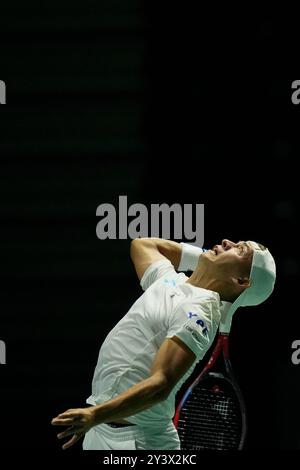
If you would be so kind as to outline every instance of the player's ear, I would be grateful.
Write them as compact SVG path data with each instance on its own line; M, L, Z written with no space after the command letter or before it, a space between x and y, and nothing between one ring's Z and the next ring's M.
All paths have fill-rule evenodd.
M238 277L236 278L233 279L234 283L241 287L248 288L251 286L251 280L247 277Z

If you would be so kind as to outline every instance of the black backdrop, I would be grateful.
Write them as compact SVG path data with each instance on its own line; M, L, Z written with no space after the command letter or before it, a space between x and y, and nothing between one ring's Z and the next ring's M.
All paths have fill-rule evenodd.
M277 260L278 280L273 297L255 309L244 309L234 319L232 334L232 361L248 407L249 425L247 449L300 449L299 366L291 364L292 342L300 338L299 311L296 298L299 274L298 229L298 173L295 167L299 152L298 129L300 109L291 102L291 81L267 74L266 61L279 50L283 19L277 14L252 13L236 23L230 15L206 16L183 6L166 11L149 6L143 9L138 1L123 2L116 0L108 2L31 3L2 6L1 55L0 79L7 84L7 105L1 107L1 304L0 337L7 345L7 365L0 365L1 449L44 449L53 452L60 447L50 423L51 418L66 408L83 406L90 389L93 370L101 343L108 332L125 313L141 291L129 259L129 240L99 240L96 236L96 207L105 201L117 205L118 195L128 195L128 203L205 203L205 247L223 239L256 239L269 247ZM79 445L70 452L81 450Z

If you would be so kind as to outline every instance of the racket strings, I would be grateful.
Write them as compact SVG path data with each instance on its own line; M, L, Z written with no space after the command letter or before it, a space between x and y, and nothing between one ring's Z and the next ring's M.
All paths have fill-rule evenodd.
M181 442L181 448L189 450L206 449L226 450L239 448L242 424L240 407L238 399L232 386L224 381L217 381L205 380L196 386L181 410L178 426L178 431Z

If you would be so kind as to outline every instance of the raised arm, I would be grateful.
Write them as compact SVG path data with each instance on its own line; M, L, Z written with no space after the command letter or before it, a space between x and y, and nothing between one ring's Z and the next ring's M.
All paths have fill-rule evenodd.
M156 355L152 367L150 377L136 384L118 396L100 405L88 408L67 410L52 420L52 425L64 426L68 426L67 430L57 435L60 439L69 436L73 437L63 446L64 450L72 445L92 427L99 424L125 418L144 410L156 404L161 401L165 400L175 385L192 365L196 358L194 353L177 337L173 337L164 341Z
M131 244L130 254L138 276L140 281L144 273L149 266L156 261L166 258L171 262L176 270L178 267L180 262L182 249L181 244L173 241L157 238L140 238L132 241Z
M199 257L202 253L203 249L199 247L185 243L178 243L173 241L157 238L140 238L132 241L130 253L139 279L141 280L146 269L154 262L165 258L171 262L176 270L183 271L194 271L198 263Z

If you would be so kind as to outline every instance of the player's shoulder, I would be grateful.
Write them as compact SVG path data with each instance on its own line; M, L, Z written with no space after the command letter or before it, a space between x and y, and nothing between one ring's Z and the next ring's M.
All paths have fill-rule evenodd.
M163 260L158 260L150 264L145 271L140 281L140 285L144 291L148 289L153 283L159 279L165 276L169 273L173 272L174 268L169 260L165 259L161 259Z
M210 321L216 321L218 324L221 318L220 305L220 300L218 294L213 292L202 289L195 295L186 297L182 299L177 306L177 310L181 310L184 315L190 317L194 315L200 315L206 317Z

